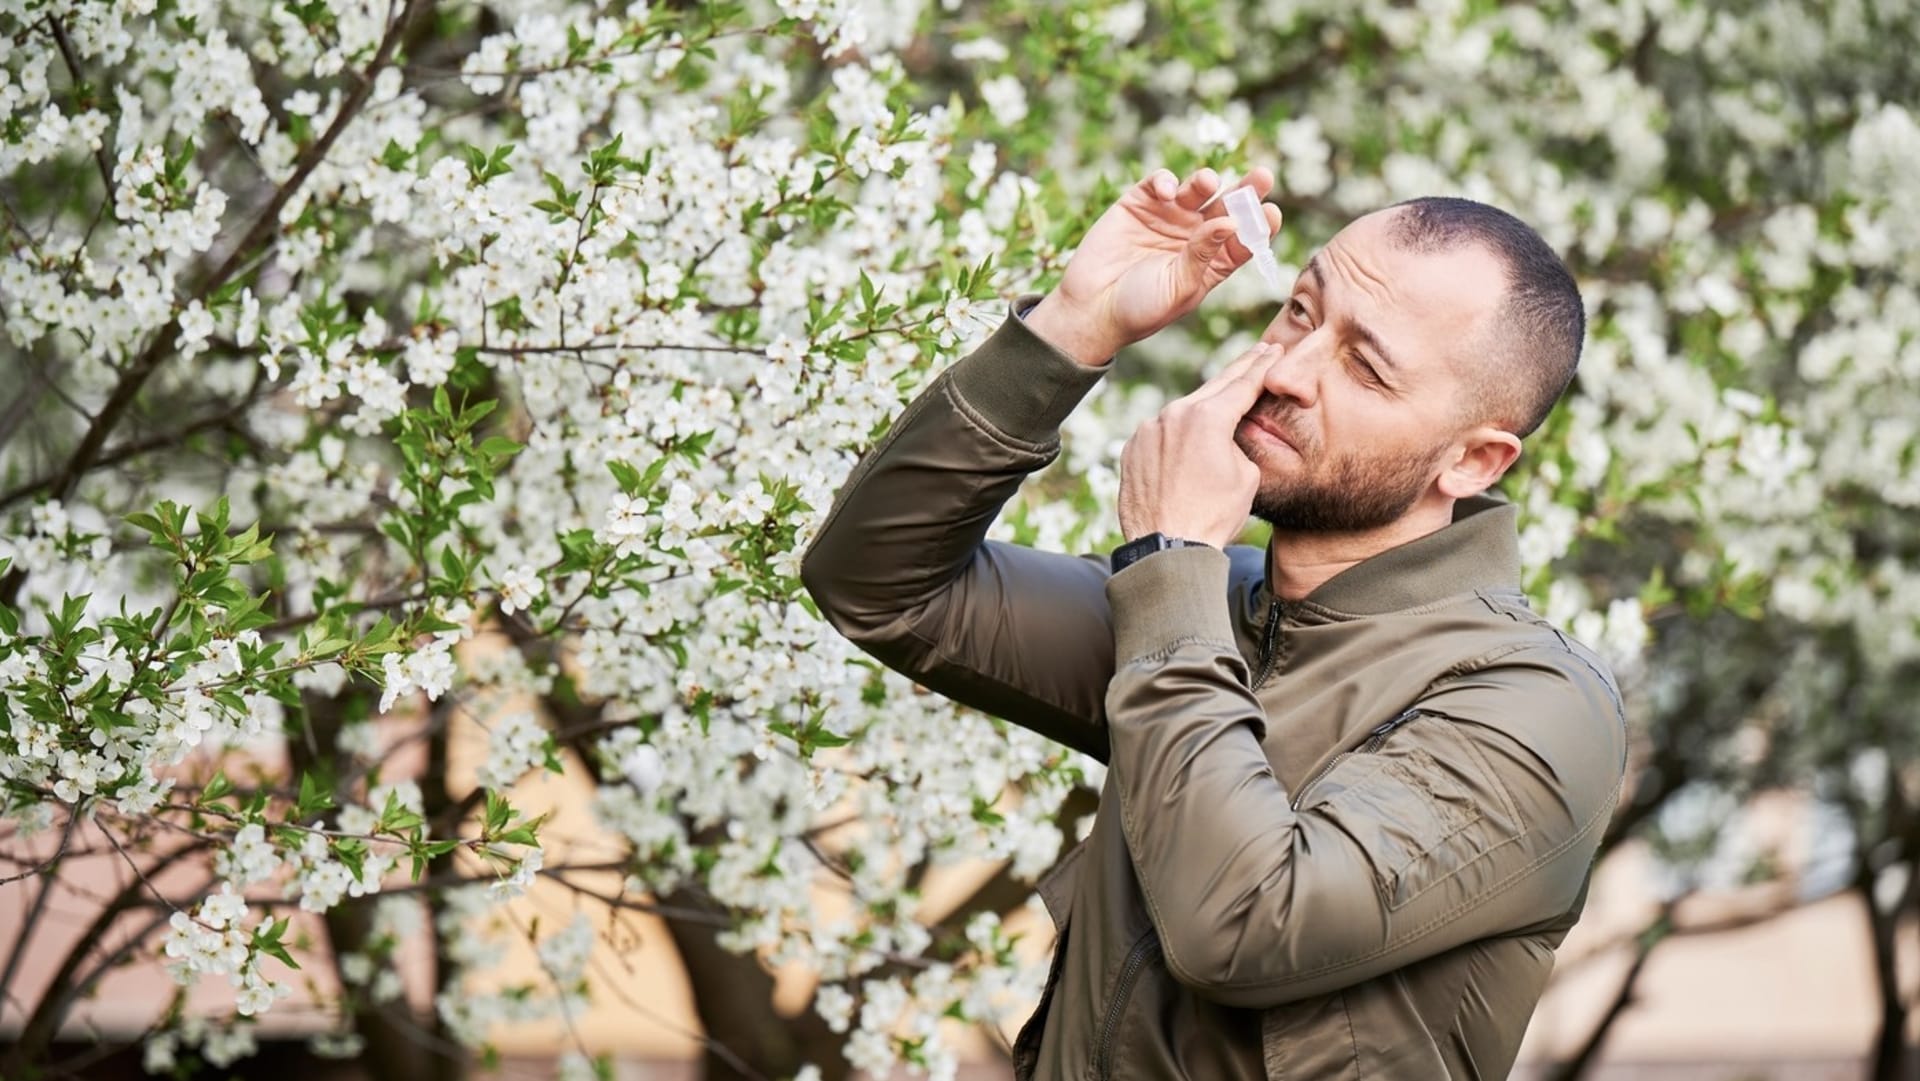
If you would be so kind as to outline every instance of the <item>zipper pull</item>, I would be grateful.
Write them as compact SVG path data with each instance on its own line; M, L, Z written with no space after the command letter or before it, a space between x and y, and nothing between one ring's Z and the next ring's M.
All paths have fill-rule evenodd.
M1410 720L1417 714L1418 710L1413 708L1409 708L1399 715L1375 727L1370 733L1371 737L1377 739L1384 736L1395 728Z

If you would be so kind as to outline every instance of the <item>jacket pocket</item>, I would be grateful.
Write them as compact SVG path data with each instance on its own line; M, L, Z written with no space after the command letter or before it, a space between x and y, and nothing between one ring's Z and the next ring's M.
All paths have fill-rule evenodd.
M1511 796L1486 761L1447 717L1417 711L1330 771L1310 791L1304 808L1336 824L1360 841L1372 860L1376 889L1389 911L1399 909L1435 887L1461 878L1468 892L1490 884L1479 879L1491 873L1489 856L1526 835Z
M1265 1072L1268 1081L1357 1081L1361 1077L1352 1021L1348 1011L1345 991L1335 991L1267 1010L1262 1017L1261 1031Z
M1453 1010L1430 1000L1450 973L1396 973L1267 1011L1261 1022L1267 1081L1409 1081L1455 1077L1433 1036Z

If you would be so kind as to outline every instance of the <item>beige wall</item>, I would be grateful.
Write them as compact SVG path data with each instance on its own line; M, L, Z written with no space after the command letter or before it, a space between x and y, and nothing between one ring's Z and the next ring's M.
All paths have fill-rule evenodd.
M1765 890L1692 898L1676 912L1683 932L1660 944L1640 979L1634 1003L1615 1026L1604 1057L1614 1062L1774 1062L1856 1058L1871 1046L1877 1011L1864 918L1851 898L1826 899L1744 927L1740 923L1781 906L1784 898ZM640 1059L680 1059L698 1054L697 1023L673 947L657 918L632 912L616 913L544 880L523 900L502 913L509 923L555 929L585 909L614 945L603 949L591 972L598 1002L573 1030L585 1047ZM1656 913L1646 853L1631 845L1616 853L1598 873L1587 916L1560 950L1560 972L1530 1027L1522 1060L1537 1061L1571 1052L1612 1000L1631 958L1633 938ZM74 850L98 850L70 860L65 873L83 895L58 892L27 956L19 991L30 1000L93 913L93 906L132 877L93 827L83 824L74 837ZM588 787L582 778L541 775L524 783L515 803L531 813L551 809L548 864L617 856L585 810ZM132 966L106 978L97 997L76 1011L73 1033L138 1031L152 1020L172 994L172 983L152 964ZM501 1048L512 1055L542 1055L573 1042L557 1021L513 1027L500 1032ZM0 942L13 942L38 880L0 885ZM926 915L938 916L990 867L947 870L927 891ZM268 1017L267 1031L307 1031L323 1023L304 992ZM1044 916L1024 910L1013 917L1034 957L1042 956L1052 936ZM498 976L507 983L541 979L531 951L522 941ZM789 1010L801 1008L812 985L804 971L780 973L780 1003ZM1759 819L1791 838L1796 804L1785 798L1762 807ZM199 988L193 999L199 1009L223 1012L232 1001L229 989L217 984ZM291 977L297 986L332 987L327 965L316 959ZM416 1001L425 1006L426 958L421 942L407 973ZM457 759L468 769L484 750L484 737L470 729L456 743ZM979 1033L960 1034L974 1059L993 1061L992 1040ZM194 876L176 872L156 880L161 888L190 889ZM1920 959L1910 953L1902 960L1910 994ZM589 882L596 891L615 892L618 881L606 875ZM35 843L44 856L59 838L49 833ZM18 1009L8 1009L7 1029L19 1024Z

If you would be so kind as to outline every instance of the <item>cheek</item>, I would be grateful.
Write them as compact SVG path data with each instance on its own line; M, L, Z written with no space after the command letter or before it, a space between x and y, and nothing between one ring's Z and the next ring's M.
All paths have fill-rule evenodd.
M1394 453L1429 444L1440 430L1411 403L1383 401L1371 392L1349 387L1324 393L1318 419L1321 435L1327 448L1334 453L1369 457L1382 453Z

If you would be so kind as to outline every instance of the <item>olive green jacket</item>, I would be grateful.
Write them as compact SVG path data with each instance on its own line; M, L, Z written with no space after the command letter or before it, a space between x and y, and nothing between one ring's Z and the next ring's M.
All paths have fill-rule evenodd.
M934 381L855 470L803 565L807 586L833 625L879 659L926 686L1103 759L1109 766L1093 831L1040 886L1061 935L1046 993L1015 1047L1016 1074L1045 1081L1505 1077L1560 943L1582 909L1591 861L1623 780L1625 728L1618 693L1602 662L1530 611L1520 591L1514 507L1483 498L1461 502L1452 526L1363 561L1297 602L1277 601L1265 585L1265 553L1249 548L1167 550L1111 576L1103 558L1079 558L984 541L991 522L1025 477L1057 456L1059 425L1105 370L1076 365L1011 318L981 347Z

